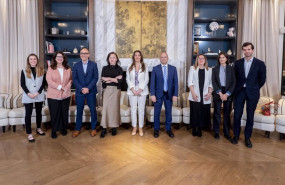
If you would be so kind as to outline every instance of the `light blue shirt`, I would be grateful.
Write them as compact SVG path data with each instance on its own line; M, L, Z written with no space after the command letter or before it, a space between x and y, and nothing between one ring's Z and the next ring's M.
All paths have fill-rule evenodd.
M252 58L249 60L247 61L244 57L244 64L245 78L247 78L249 72L252 64L253 58ZM245 82L244 87L246 87L246 83Z
M83 61L82 60L83 65L83 69L85 74L86 74L88 63L89 61L89 59L85 65Z
M224 86L222 87L226 86L226 66L224 66L220 65L220 69L219 76L221 86Z

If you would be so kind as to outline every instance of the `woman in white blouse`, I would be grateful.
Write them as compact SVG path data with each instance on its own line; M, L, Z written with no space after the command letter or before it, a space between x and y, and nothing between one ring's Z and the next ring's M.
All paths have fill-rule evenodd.
M131 107L132 124L133 128L132 135L136 135L137 129L137 112L138 110L139 124L139 132L140 136L143 136L144 115L145 107L146 97L149 93L148 85L149 79L148 73L148 69L144 62L143 61L143 56L141 52L142 51L136 50L133 54L132 59L133 61L131 65L129 65L126 74L126 79L128 86L127 95L128 93Z
M194 66L191 66L188 77L188 86L190 90L189 96L190 106L190 123L192 127L192 135L202 137L202 128L208 129L210 126L210 119L211 119L210 115L211 95L213 90L212 83L212 69L208 67L207 59L204 55L200 54L196 58Z

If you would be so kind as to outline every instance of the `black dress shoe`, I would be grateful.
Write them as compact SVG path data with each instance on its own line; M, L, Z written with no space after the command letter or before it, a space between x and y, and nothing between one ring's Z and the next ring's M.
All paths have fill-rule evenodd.
M116 128L112 128L112 136L118 135L117 134L117 129Z
M215 139L219 140L220 138L218 133L215 133L214 136Z
M231 142L232 142L232 140L231 136L227 135L224 135L225 138Z
M245 139L245 143L246 147L251 148L252 148L252 144L249 138L247 139Z
M51 135L52 139L56 139L57 138L57 134L54 132L53 131Z
M159 136L159 131L158 130L154 130L154 138L158 138Z
M201 128L198 128L197 135L198 137L202 137L202 132Z
M237 136L234 136L231 142L233 143L231 144L237 144L239 139Z
M65 130L61 132L62 136L66 136L67 135L67 131Z
M192 134L193 136L197 136L197 129L198 128L194 127L192 129Z
M167 131L167 132L169 136L169 137L174 138L174 135L172 131L170 130Z
M107 132L106 128L103 128L101 132L101 133L100 137L103 138L104 138Z

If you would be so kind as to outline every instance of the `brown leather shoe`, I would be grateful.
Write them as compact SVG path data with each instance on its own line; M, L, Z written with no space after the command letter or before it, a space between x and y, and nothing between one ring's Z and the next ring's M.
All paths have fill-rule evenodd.
M80 131L74 131L72 134L73 139L74 138L77 137L80 133Z
M92 138L93 137L96 136L97 132L96 130L92 130L90 134Z

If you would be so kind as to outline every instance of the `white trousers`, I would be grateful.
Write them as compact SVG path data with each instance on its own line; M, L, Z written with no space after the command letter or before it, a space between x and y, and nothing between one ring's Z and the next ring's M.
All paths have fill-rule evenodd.
M144 124L145 105L146 99L146 95L137 96L131 95L129 97L131 109L132 126L137 128L137 113L138 111L139 123L139 127L142 128Z

